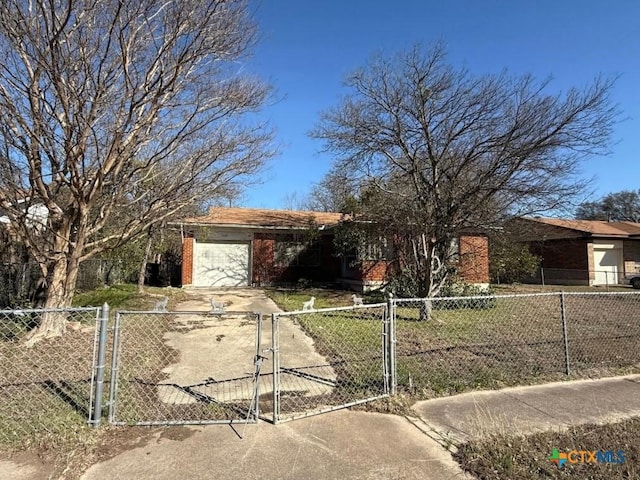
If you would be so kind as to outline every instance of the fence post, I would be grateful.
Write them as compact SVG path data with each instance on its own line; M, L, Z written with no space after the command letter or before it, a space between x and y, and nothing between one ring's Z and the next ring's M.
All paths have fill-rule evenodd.
M253 406L253 412L257 423L259 420L260 410L259 405L260 385L259 387L260 379L260 372L263 359L262 353L262 346L261 342L262 338L262 326L263 316L259 311L256 315L257 321L256 344L256 352L254 364L255 369L254 390L253 396L255 403Z
M118 375L119 355L120 320L120 312L116 312L114 327L111 370L110 385L108 407L109 405L109 413L108 415L109 423L113 424L115 421L115 416Z
M396 342L395 337L395 330L396 326L395 321L395 303L392 292L389 292L387 304L388 318L388 330L387 335L388 341L386 346L387 350L387 356L389 364L388 366L390 377L390 394L395 396L397 387L396 366L396 357L395 346Z
M98 428L100 424L102 415L102 406L104 387L104 376L106 356L106 349L108 328L109 316L109 306L106 302L102 307L99 325L99 333L98 354L95 369L95 384L94 403L91 423L94 428Z
M560 296L561 315L562 323L562 329L563 335L564 351L565 363L566 369L565 370L567 375L570 375L570 367L569 346L567 330L566 308L565 305L565 293L561 291Z
M277 424L279 420L280 404L280 370L279 347L278 316L275 312L272 315L272 357L273 379L273 423Z
M391 378L391 395L395 395L397 392L398 382L398 378L396 370L396 301L391 292L389 294L389 358Z
M383 324L382 341L380 345L382 352L383 386L383 392L388 395L390 392L390 349L389 347L390 343L389 339L390 335L390 306L389 301L387 301L383 313Z

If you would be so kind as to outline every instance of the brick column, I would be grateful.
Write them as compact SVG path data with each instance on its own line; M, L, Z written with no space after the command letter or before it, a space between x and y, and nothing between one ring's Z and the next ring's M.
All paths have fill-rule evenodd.
M187 286L193 284L193 258L195 242L195 239L191 237L186 237L188 238L184 238L182 248L182 269L181 273L182 281L182 286Z
M489 251L488 238L480 236L461 236L459 240L459 252L460 256L459 267L459 275L461 279L469 283L481 283L479 284L489 283Z

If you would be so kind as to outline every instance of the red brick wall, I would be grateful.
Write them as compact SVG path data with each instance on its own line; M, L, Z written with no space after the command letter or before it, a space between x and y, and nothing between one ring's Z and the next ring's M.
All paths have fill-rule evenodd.
M460 260L458 267L458 274L461 280L471 283L489 283L489 249L488 238L483 236L464 236L460 238L459 246ZM357 267L356 279L366 281L382 281L386 280L390 270L393 268L393 262L383 261L365 261Z
M544 271L544 282L562 284L569 282L589 284L589 280L595 279L593 259L593 243L585 239L561 239L530 243L530 252L542 258L541 266ZM541 281L541 273L537 274L536 281Z
M261 233L255 233L253 243L253 263L252 267L253 283L259 285L272 282L274 277L275 245L275 239L273 234Z
M562 240L548 240L543 243L539 242L531 244L530 249L533 254L540 256L543 260L542 266L545 268L566 269L582 270L587 271L589 266L588 243L586 239L564 239Z
M489 283L489 247L488 238L483 236L461 236L459 240L459 251L460 259L458 269L458 274L461 280L470 283Z
M255 233L253 244L253 281L256 285L284 282L295 282L301 278L318 281L333 281L340 275L340 260L334 256L333 237L329 235L323 235L320 240L321 244L320 250L321 254L320 266L281 266L275 264L275 233Z
M193 263L194 245L195 241L194 238L188 237L183 239L182 250L182 285L193 285Z
M375 281L377 282L386 280L387 273L390 266L390 262L384 261L364 261L357 266L356 279L366 281Z

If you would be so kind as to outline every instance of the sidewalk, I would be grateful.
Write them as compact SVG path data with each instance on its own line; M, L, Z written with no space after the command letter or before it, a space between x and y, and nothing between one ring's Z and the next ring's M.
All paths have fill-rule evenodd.
M93 466L82 476L83 480L104 480L112 478L171 479L178 477L193 478L256 479L260 478L305 479L458 479L470 477L460 470L445 448L456 443L492 434L523 434L587 423L603 423L640 415L640 374L624 377L568 382L473 393L420 402L413 407L417 417L405 419L397 416L344 410L274 426L263 422L256 426L247 426L244 439L240 439L229 426L196 427L192 436L180 441L157 439L142 447L127 451L110 460Z
M411 419L416 426L441 443L459 443L496 434L519 435L554 429L563 429L573 425L593 423L608 423L640 415L640 375L555 383L533 386L509 388L497 391L472 392L456 396L418 402L412 407L417 417Z
M187 428L192 434L176 441L161 435L162 429L146 445L124 452L111 459L93 466L82 476L82 480L141 479L165 480L184 479L216 479L259 480L274 479L337 480L352 479L441 480L468 479L446 450L415 428L401 416L343 410L277 425L262 422L257 425L235 425L236 432L245 434L241 439L231 427L223 425Z
M458 467L445 447L471 439L497 434L525 434L548 429L560 429L579 424L609 422L640 415L640 374L623 377L557 383L492 391L475 392L417 403L413 408L415 418L344 410L277 425L261 422L257 425L241 426L174 427L156 430L149 440L110 459L94 465L82 476L82 480L133 479L271 479L430 479L444 480L472 478ZM38 472L27 458L11 462L0 462L0 471L17 479L46 478L45 469Z

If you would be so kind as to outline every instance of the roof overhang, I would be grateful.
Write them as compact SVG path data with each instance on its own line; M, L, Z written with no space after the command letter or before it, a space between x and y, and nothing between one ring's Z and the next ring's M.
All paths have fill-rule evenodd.
M215 228L235 229L254 230L278 230L282 231L291 230L303 231L312 228L320 230L327 230L335 227L339 224L325 225L301 226L267 225L245 224L207 223L209 222L169 222L168 225L175 226L183 228L190 227Z

